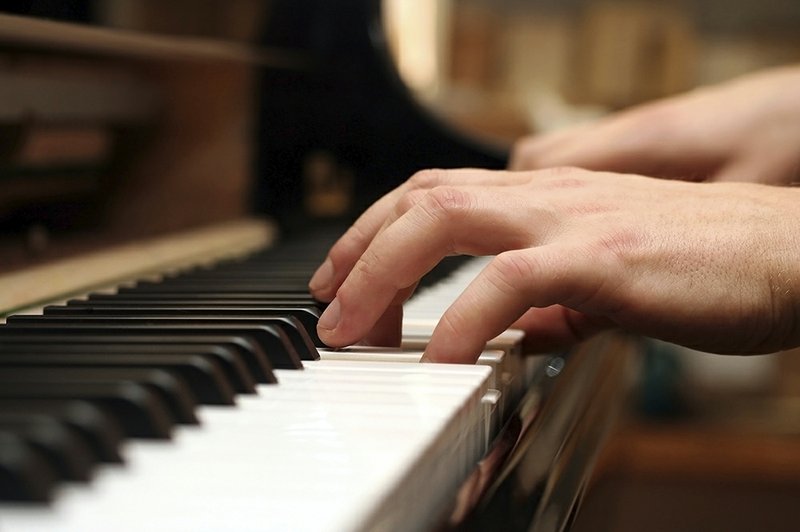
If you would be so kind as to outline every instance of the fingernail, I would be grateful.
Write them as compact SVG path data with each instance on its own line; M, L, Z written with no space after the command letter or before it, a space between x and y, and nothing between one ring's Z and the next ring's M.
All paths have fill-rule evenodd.
M327 288L332 282L334 274L333 264L328 257L316 271L309 282L309 287L311 291L321 290Z
M425 352L420 359L419 363L429 363L433 362L431 360Z
M332 330L336 328L340 319L341 309L338 299L334 298L320 317L318 323L319 328L327 330Z

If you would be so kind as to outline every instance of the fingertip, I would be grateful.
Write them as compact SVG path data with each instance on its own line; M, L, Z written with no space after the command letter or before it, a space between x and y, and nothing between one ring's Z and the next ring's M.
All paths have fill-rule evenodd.
M427 363L467 364L473 364L477 361L480 351L474 352L470 349L456 349L454 350L439 348L435 346L434 342L431 342L425 350L421 358L420 362Z
M334 298L327 307L320 317L317 323L317 331L322 341L328 345L336 346L336 336L335 331L341 319L341 306L339 300Z
M321 301L329 301L333 295L329 293L332 285L335 274L334 268L332 260L328 257L318 268L310 279L308 284L309 290L314 297Z

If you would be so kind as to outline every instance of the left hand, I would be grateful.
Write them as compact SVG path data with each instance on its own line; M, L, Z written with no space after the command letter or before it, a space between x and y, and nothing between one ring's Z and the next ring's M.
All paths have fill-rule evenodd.
M608 116L600 120L545 134L523 138L515 144L510 163L512 170L526 170L569 165L588 169L696 181L739 181L786 185L798 181L800 164L800 100L800 66L789 66L755 73L714 86L702 87L687 93L637 106Z

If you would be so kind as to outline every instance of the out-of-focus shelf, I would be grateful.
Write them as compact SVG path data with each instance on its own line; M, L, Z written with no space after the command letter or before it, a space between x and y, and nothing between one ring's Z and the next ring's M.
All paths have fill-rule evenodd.
M240 43L208 38L197 38L154 35L136 31L93 27L78 24L38 19L14 15L0 14L0 42L3 46L8 47L57 52L61 54L67 52L97 56L127 57L136 59L196 61L220 61L245 63L282 68L303 68L305 63L304 55L286 50L267 49Z
M800 520L797 515L796 502L800 489L800 424L797 420L800 401L792 397L757 400L749 413L722 409L696 418L656 421L628 418L613 435L601 456L574 527L575 532L600 531L630 532L646 529L654 532L723 530L729 532L756 530L778 532L797 531ZM756 409L762 410L762 416L753 415Z

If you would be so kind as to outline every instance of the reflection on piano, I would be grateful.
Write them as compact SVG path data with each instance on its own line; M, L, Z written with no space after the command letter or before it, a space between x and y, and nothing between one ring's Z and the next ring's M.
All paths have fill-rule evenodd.
M105 115L101 132L112 136L79 165L95 211L102 190L113 199L109 236L88 239L94 244L241 215L242 207L194 205L194 212L155 220L153 206L123 206L125 215L148 224L145 231L123 226L117 210L127 193L142 200L159 185L125 166L141 164L130 154L160 162L175 154L156 145L142 146L142 131L192 155L219 140L210 133L170 129L169 121L180 118L209 125L188 112L183 96L207 102L212 117L247 82L197 97L188 88L231 71L245 81L255 62L261 64L259 208L281 221L283 230L299 225L318 226L276 242L272 225L249 219L101 251L17 270L0 277L0 295L6 323L0 327L0 526L10 530L206 529L341 530L521 529L564 530L570 523L619 394L626 345L611 337L567 353L523 358L520 332L508 331L489 344L476 366L417 364L426 337L448 301L481 267L480 260L448 260L432 273L407 308L403 349L355 348L333 351L320 344L313 327L322 307L306 294L306 280L337 232L310 220L326 211L310 200L319 156L353 177L357 196L339 214L346 217L415 170L427 166L502 166L502 156L447 130L415 103L391 67L380 33L380 2L349 1L333 7L331 2L273 2L264 42L287 53L274 55L203 46L0 16L0 31L16 56L37 62L51 35L61 35L66 62L92 69L116 57L108 107L119 110L127 90L149 98L136 114ZM63 202L30 191L20 199L59 211L47 221L65 226L77 220ZM43 127L97 124L91 108L71 111L72 121L32 113ZM0 204L9 226L30 221L30 212L12 209L10 201ZM187 175L209 171L179 158L165 165ZM134 183L104 183L107 171L124 172ZM40 170L55 183L63 181L63 165ZM192 188L172 176L159 183L180 191ZM299 69L274 57L303 57ZM68 238L62 252L88 247ZM130 85L125 65L143 78ZM215 153L239 156L235 149L218 149ZM60 56L47 49L47 66ZM221 178L222 199L232 196ZM49 80L34 85L46 94ZM163 210L162 194L152 200ZM27 28L20 37L14 22ZM17 261L42 262L38 256Z

